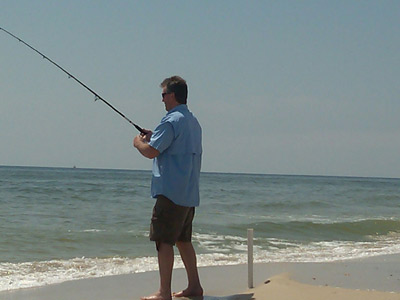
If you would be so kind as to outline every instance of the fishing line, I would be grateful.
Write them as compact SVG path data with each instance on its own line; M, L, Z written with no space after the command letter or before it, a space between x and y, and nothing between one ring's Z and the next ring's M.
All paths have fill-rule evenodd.
M108 106L122 117L132 125L139 131L143 134L147 134L146 133L143 128L139 127L138 125L134 123L112 105L93 90L86 85L77 78L72 74L67 71L62 67L42 53L21 39L5 29L0 27L0 29L12 37L16 39L32 50L39 54L42 58L47 60L61 70L68 75L68 78L72 78L73 79L85 88L95 96L95 101L100 100Z

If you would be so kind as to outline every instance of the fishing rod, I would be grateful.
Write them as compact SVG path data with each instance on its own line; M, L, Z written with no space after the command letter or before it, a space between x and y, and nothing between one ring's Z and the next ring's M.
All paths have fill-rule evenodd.
M134 123L112 105L93 90L86 85L73 75L67 71L62 67L45 55L24 41L10 32L5 29L0 27L0 29L23 44L28 47L32 50L39 54L42 58L47 60L58 68L69 76L67 77L73 79L85 88L95 96L95 101L100 100L108 106L122 117L137 129L142 134L146 134L145 130L136 124Z

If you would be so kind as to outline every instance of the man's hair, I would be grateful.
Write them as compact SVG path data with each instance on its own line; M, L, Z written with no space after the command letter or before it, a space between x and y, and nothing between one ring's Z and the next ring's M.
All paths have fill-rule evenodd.
M175 97L178 103L182 104L186 104L187 102L188 88L185 80L179 76L173 76L162 80L164 81L160 84L161 88L166 88L166 92L175 94Z

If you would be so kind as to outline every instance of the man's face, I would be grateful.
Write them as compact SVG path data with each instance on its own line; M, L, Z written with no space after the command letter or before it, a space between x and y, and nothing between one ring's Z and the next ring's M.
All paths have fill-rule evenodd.
M175 107L178 104L175 98L175 97L174 93L168 93L167 89L165 86L162 91L162 101L164 102L166 111L168 111Z

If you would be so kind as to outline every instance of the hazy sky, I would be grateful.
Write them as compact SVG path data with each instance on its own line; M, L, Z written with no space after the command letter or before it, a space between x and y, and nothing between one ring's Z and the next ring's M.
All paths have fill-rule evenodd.
M0 0L0 26L12 32L41 51L80 79L138 124L153 130L165 113L158 84L166 77L177 74L185 78L189 86L189 106L203 126L203 171L287 174L365 176L400 177L400 1L131 1L88 1L74 0L62 1ZM151 161L144 158L131 146L137 130L101 102L96 102L90 93L48 62L0 30L0 165L12 165L140 169L151 169Z

